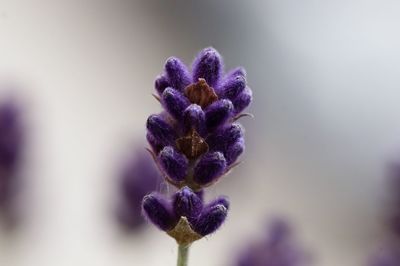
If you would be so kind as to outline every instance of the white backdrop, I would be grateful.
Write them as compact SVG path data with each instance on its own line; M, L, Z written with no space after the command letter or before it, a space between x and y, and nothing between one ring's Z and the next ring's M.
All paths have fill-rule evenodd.
M151 1L47 1L0 0L0 84L18 84L11 92L3 85L3 95L14 94L25 106L30 142L25 171L26 184L23 197L23 223L15 233L0 233L0 264L10 266L56 266L85 265L108 266L149 265L174 265L176 249L173 241L150 226L137 236L125 237L119 235L110 213L115 185L113 178L121 154L143 139L145 119L161 109L151 96L154 77L161 71L165 59L173 54L189 62L199 49L213 44L225 57L227 67L242 65L248 69L248 79L256 97L251 110L256 119L245 121L247 132L247 152L240 167L211 191L209 195L228 194L232 202L232 211L223 229L215 235L194 245L191 254L191 265L229 265L235 252L249 239L262 233L264 221L276 213L286 215L295 224L300 241L314 254L317 266L348 266L361 265L370 251L385 237L380 222L384 196L383 166L390 154L400 148L399 94L400 39L398 33L400 4L395 1L231 1L175 2Z

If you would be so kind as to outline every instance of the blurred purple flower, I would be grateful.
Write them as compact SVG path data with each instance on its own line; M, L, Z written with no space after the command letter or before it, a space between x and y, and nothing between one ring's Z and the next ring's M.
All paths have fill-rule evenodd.
M390 229L399 241L400 243L400 161L393 161L388 165L389 189L390 189L389 194L389 205L391 206L389 210L389 225Z
M400 265L400 251L399 247L389 246L391 247L384 247L378 252L371 257L367 264L369 266L396 266Z
M388 198L389 198L388 203L389 206L387 216L387 223L390 234L390 237L387 244L379 248L379 250L372 255L369 259L367 263L368 266L395 266L400 265L400 160L394 160L389 162L388 169L388 184L389 189Z
M246 83L246 74L243 68L237 68L224 75L223 70L223 64L221 55L213 48L206 48L198 54L192 66L192 72L177 58L171 57L166 61L164 73L157 78L155 86L160 101L165 111L160 114L152 115L147 119L147 138L152 149L157 162L164 173L167 181L179 188L187 186L195 190L200 190L215 183L218 179L233 167L235 162L244 150L244 130L239 124L235 123L236 118L251 102L252 94Z
M0 205L4 208L8 208L10 203L11 203L16 189L16 182L17 184L16 176L18 171L18 167L21 160L23 145L24 144L22 124L20 111L15 103L11 101L0 103Z
M136 229L140 228L145 222L141 214L141 205L143 197L152 191L156 190L157 186L160 182L160 175L156 166L149 153L143 149L143 151L138 152L127 161L125 165L124 165L120 174L119 195L119 201L117 217L125 229L134 231Z
M309 265L310 261L309 256L294 239L291 229L287 223L280 219L275 219L269 226L265 238L260 241L252 243L241 253L237 261L234 265L239 266L300 266Z

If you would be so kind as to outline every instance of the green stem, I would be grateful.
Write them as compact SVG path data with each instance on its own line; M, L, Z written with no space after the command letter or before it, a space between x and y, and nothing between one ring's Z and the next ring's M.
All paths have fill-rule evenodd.
M178 250L178 255L177 266L186 266L188 265L188 261L189 245L179 245Z

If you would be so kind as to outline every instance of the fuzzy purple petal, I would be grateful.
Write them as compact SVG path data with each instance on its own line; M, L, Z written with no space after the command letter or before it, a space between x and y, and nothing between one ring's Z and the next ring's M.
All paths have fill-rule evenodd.
M234 106L234 113L237 114L241 113L243 110L249 106L252 100L252 92L250 88L248 87L246 87L243 92L238 95L232 102Z
M246 77L247 75L246 70L242 67L237 67L233 69L228 72L225 76L226 79L228 79L232 77L239 76L241 76Z
M215 87L218 83L222 74L223 69L223 65L222 58L218 52L214 48L208 47L210 48L206 48L199 53L193 64L193 81L196 82L200 78L204 78L210 87Z
M151 133L147 132L146 134L146 138L151 148L155 154L158 154L159 152L165 145L158 141Z
M165 67L165 71L167 74L170 85L175 89L181 91L187 86L191 83L190 73L189 72L185 64L179 60L180 59L174 57L170 57L166 62Z
M193 225L193 229L199 234L203 236L205 236L215 232L224 222L227 216L228 211L226 207L220 203L209 208L205 208L197 220L191 225Z
M218 152L209 152L203 156L195 168L193 178L196 183L202 185L206 185L215 181L223 174L226 169L227 164L225 159L222 153Z
M243 152L245 148L244 139L242 138L241 137L238 141L228 147L226 151L224 151L224 155L226 159L227 163L228 166L234 163Z
M207 108L205 113L206 121L206 126L209 131L213 131L221 126L230 118L232 114L233 108L232 102L229 100L224 99L215 102L209 106Z
M184 216L188 218L188 219L192 219L197 218L200 214L203 208L203 206L202 199L188 187L183 187L182 189L177 192L174 196L173 203L173 207L176 214L176 215L180 216Z
M165 108L175 119L180 120L182 119L183 113L184 111L190 104L189 100L180 92L170 87L165 89L162 95L162 102Z
M225 80L219 89L218 92L219 97L224 98L226 98L232 100L236 99L237 96L243 92L246 86L246 78L240 75L238 75L229 78Z
M162 94L166 88L171 86L169 82L167 77L164 75L159 75L156 79L154 85L155 88L159 95L163 95Z
M220 129L216 131L207 138L206 141L212 151L219 151L224 152L239 139L244 137L244 130L242 126L241 125L237 123L233 123Z
M196 104L190 104L186 109L183 114L183 122L184 132L186 133L190 131L191 129L195 129L200 135L204 135L205 133L205 114L200 106Z
M207 205L208 209L209 208L216 205L222 205L228 210L229 210L230 204L229 199L228 201L228 197L224 196L220 196L218 197L209 203Z
M170 124L166 122L162 115L152 115L148 118L146 126L149 134L151 135L147 138L151 140L151 143L152 147L156 143L163 146L170 145L174 143L176 136L174 129L170 126Z
M159 153L158 160L161 167L164 172L170 179L178 182L183 181L187 174L188 166L188 161L186 157L182 154L174 149L172 146L167 146Z
M142 205L142 211L146 218L150 221L160 229L166 231L173 229L178 222L178 217L173 213L171 204L161 195L157 193L153 193L144 197Z

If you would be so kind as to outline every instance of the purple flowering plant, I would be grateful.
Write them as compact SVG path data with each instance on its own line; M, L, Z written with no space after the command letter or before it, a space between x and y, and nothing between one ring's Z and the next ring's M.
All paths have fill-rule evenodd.
M23 141L23 132L20 115L20 111L14 102L7 101L0 104L0 205L4 207L9 205L15 190L16 177L22 153Z
M391 245L383 247L377 252L372 256L369 259L367 263L368 266L396 266L400 265L400 251L399 246L398 246L391 244Z
M388 211L386 215L386 219L385 223L387 226L389 237L385 241L369 258L367 264L369 266L395 266L400 265L400 195L399 191L400 185L400 161L397 157L396 159L390 160L387 166L388 188L389 190L387 204L389 206Z
M246 82L246 71L240 67L224 73L222 57L214 48L205 48L198 54L193 63L191 70L178 58L172 57L166 61L164 71L155 81L156 98L161 104L164 110L160 113L151 115L147 120L147 139L150 145L153 157L167 182L178 189L171 199L159 193L154 192L144 197L142 205L143 213L148 220L177 241L179 246L178 255L178 265L187 265L189 246L195 241L215 232L223 223L226 218L229 207L229 203L226 197L221 196L208 203L204 203L203 190L217 182L235 166L238 158L244 151L244 128L235 121L243 115L242 111L252 102L252 92Z
M119 182L118 184L119 194L116 213L116 217L123 229L128 232L136 232L144 225L145 220L141 213L142 200L145 195L153 191L158 187L161 178L159 173L155 164L151 159L149 154L144 149L140 149L126 159L122 166L119 173Z
M267 228L266 233L260 241L255 241L247 245L245 249L239 253L239 256L237 260L234 264L236 266L301 266L310 265L310 256L297 242L294 236L293 231L289 224L284 219L274 219Z
M20 108L12 99L8 99L0 103L0 211L6 226L15 227L17 220L16 200L19 187L21 181L19 176L25 141L24 132Z

